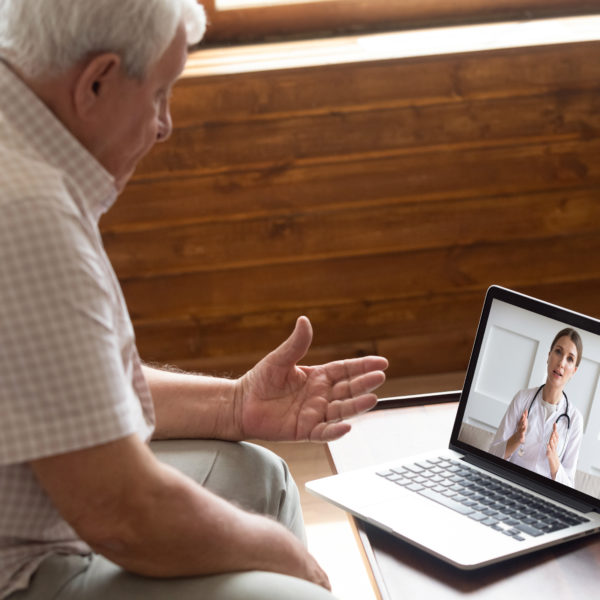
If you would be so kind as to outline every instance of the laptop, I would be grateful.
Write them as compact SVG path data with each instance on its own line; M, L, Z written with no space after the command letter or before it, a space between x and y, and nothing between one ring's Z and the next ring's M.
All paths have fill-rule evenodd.
M306 487L311 493L461 569L475 569L600 531L600 320L497 286L492 286L487 291L449 443L440 440L441 448L417 456L392 458L384 463L307 482ZM527 407L528 412L525 436L512 437ZM555 423L558 437L553 446L553 468L546 452ZM570 331L574 329L582 346L579 363L577 347ZM554 394L560 401L544 405L542 401Z

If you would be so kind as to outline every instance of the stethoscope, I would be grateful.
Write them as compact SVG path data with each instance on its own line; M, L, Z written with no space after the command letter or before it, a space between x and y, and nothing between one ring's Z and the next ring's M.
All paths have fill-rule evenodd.
M558 455L562 455L566 447L567 438L568 432L570 428L571 422L569 414L569 402L568 398L564 390L562 392L566 402L566 407L565 411L556 418L555 422L558 426L558 423L561 418L565 418L567 423L567 433L563 442L562 452ZM530 403L528 411L528 415L532 414L531 413L531 409L538 395L544 386L543 383L537 390L533 398ZM524 448L522 444L518 451L519 456L524 456Z

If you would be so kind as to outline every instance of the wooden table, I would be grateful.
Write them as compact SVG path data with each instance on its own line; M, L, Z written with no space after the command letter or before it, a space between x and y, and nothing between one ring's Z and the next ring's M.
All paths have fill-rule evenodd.
M448 599L462 597L505 600L510 598L547 599L567 599L596 598L600 593L600 536L593 536L475 571L461 571L362 521L354 519L359 539L379 597L383 600L401 600L420 598ZM444 394L385 399L381 400L376 410L353 420L353 429L347 436L328 445L334 470L340 472L411 454L447 446L457 406L458 392L449 392Z

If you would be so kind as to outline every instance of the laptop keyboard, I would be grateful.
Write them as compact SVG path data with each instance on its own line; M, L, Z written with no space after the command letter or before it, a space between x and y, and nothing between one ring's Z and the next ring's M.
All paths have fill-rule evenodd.
M588 521L588 519L505 483L471 467L462 461L439 457L378 472L378 475L406 489L419 494L519 541L526 539L523 534L536 537Z

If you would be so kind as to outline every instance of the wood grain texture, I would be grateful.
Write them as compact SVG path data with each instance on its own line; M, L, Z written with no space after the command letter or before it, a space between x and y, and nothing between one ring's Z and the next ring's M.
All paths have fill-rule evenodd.
M101 223L105 245L122 283L143 358L211 372L239 374L288 335L298 314L307 314L314 323L315 341L307 362L375 352L389 356L391 377L465 370L485 289L496 282L597 316L600 287L600 202L600 42L579 43L215 76L188 75L176 87L173 98L174 136L144 159L127 190Z

